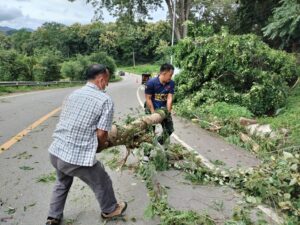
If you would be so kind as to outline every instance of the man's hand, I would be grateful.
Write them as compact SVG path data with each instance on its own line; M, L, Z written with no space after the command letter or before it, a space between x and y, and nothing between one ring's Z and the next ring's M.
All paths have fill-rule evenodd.
M97 129L96 133L97 131L98 145L97 152L99 152L104 149L108 147L109 145L109 143L107 139L108 135L108 132L103 130Z
M154 112L155 112L153 104L151 99L152 95L150 95L146 94L145 96L146 100L146 104L149 109L152 115Z
M167 99L167 108L169 113L173 112L172 111L173 96L174 95L169 93Z

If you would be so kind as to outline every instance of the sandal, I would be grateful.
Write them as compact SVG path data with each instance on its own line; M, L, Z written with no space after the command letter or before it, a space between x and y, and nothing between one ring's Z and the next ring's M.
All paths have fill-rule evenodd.
M101 217L104 219L111 219L117 217L122 216L123 212L127 209L127 203L125 202L120 202L122 203L118 203L116 209L112 212L107 214L105 213L101 213Z

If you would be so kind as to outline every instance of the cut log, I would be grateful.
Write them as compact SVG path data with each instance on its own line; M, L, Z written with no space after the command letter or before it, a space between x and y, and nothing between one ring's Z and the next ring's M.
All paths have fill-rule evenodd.
M120 145L124 145L128 148L134 148L139 146L143 142L153 142L153 135L146 131L153 125L158 124L162 122L167 116L167 112L164 110L157 110L154 114L148 115L142 117L135 120L129 124L124 126L117 125L113 125L111 130L108 134L108 145L106 148ZM101 149L98 149L98 153L99 151Z
M251 146L253 151L257 153L259 151L260 147L252 138L245 134L241 132L240 133L240 139L245 143L249 143Z
M243 117L240 117L239 121L241 125L246 126L251 124L255 124L258 122L256 120Z

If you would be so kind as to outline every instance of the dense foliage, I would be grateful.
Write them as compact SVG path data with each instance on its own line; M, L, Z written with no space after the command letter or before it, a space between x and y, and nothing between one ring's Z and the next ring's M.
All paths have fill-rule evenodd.
M255 0L251 1L245 0L239 0L238 3L239 5L237 9L236 16L235 14L236 21L235 25L231 27L234 31L235 32L241 34L250 33L254 33L258 35L262 33L261 29L268 24L268 20L272 15L272 10L279 5L279 0Z
M179 163L175 164L176 168L185 170L187 174L186 178L195 183L202 184L207 184L211 183L219 185L228 185L233 188L239 190L246 198L246 203L257 205L257 204L266 203L276 208L282 212L287 219L284 224L296 224L300 217L299 204L299 184L300 186L299 168L300 162L298 153L291 153L286 151L282 151L277 155L272 156L258 167L245 169L215 170L209 170L203 166L201 162L194 157L189 157L189 163Z
M109 68L113 79L114 77L116 68L115 61L122 65L133 64L133 58L136 63L148 62L153 62L161 58L165 57L165 53L160 51L169 46L171 37L171 29L167 22L148 23L144 22L133 22L119 21L119 22L107 24L96 22L87 25L75 24L68 26L53 22L44 24L35 31L31 32L25 29L18 30L11 35L5 35L0 32L0 55L1 59L0 68L1 72L0 77L0 81L25 80L49 81L62 79L81 80L85 80L84 71L89 64L94 63L99 63L106 64Z
M68 77L72 80L84 80L85 78L85 72L88 66L92 64L99 63L103 64L107 66L109 70L111 75L110 78L113 79L115 78L116 65L114 61L111 57L107 56L107 54L102 52L97 52L87 56L79 55L74 59L72 60L66 61L62 64L61 71L60 71L63 77Z
M32 76L33 70L33 61L31 57L23 56L25 55L20 54L14 50L0 50L0 80L4 81L19 80L32 80L33 78L33 74Z
M300 69L296 65L296 58L281 51L277 51L270 48L265 44L255 35L246 35L238 36L223 34L205 38L199 37L194 40L188 39L181 41L177 46L175 52L177 65L183 69L182 73L175 78L178 87L176 93L176 102L187 100L194 106L199 106L205 103L223 102L240 105L246 107L255 114L272 114L279 108L283 106L286 100L290 86L294 84L297 79Z
M279 7L275 8L271 21L263 30L264 31L264 35L269 37L272 39L279 38L281 43L282 47L286 47L291 50L295 51L299 50L300 41L300 2L296 0L281 0Z

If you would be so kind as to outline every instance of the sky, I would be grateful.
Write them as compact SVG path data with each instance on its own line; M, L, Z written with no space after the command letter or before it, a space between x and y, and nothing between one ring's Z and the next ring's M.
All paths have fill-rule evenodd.
M70 25L76 23L86 24L91 22L93 18L94 14L94 10L91 5L87 5L85 0L77 0L74 2L70 2L67 0L0 0L0 26L6 26L17 29L24 28L28 28L35 29L41 25L46 22L56 22L61 23L66 25ZM161 9L157 10L151 14L154 19L153 21L164 20L166 19L166 13ZM106 11L104 11L104 22L110 22L116 20Z

